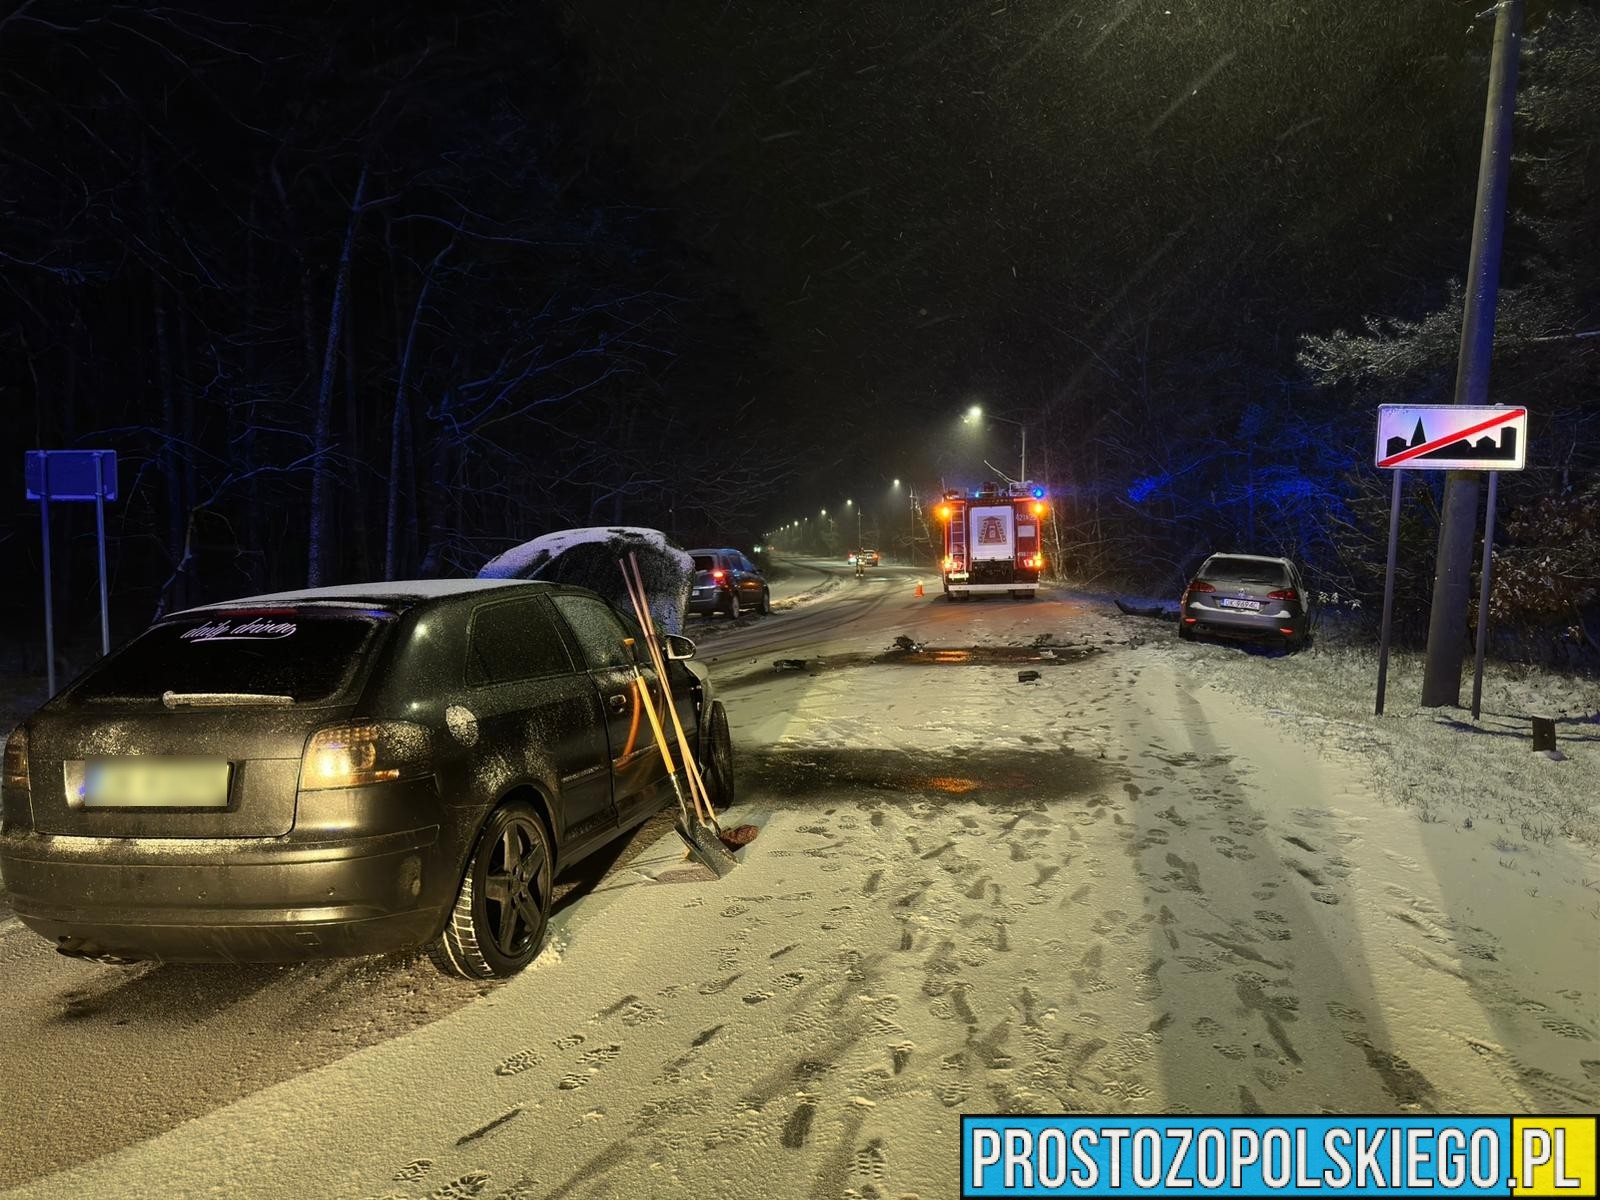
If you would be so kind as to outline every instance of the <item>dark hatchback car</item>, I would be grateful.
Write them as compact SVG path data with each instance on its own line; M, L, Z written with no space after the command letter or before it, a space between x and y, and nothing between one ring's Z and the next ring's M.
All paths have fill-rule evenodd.
M658 698L660 687L636 624L584 589L516 580L389 582L281 593L192 609L167 617L87 672L15 730L5 746L0 863L16 916L66 954L105 961L271 961L377 953L426 944L442 969L474 979L513 974L539 953L556 874L653 815L675 797L673 782L643 721L635 665ZM726 715L686 638L668 637L665 659L680 716L716 802L732 801L732 758Z
M723 612L734 618L750 611L766 614L771 612L770 591L761 570L741 552L734 548L690 550L694 568L693 586L689 606L689 612L706 615Z
M1290 559L1238 554L1213 554L1202 565L1180 598L1179 636L1186 639L1207 635L1263 641L1298 649L1309 639L1311 619L1310 599L1295 565Z

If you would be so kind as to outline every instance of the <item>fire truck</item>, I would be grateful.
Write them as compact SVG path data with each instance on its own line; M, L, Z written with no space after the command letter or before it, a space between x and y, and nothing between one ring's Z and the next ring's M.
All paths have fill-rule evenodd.
M1044 566L1042 528L1048 509L1045 490L1030 483L986 484L972 491L945 491L936 511L944 530L942 567L943 589L948 600L968 600L973 594L1006 593L1016 600L1036 596L1040 574Z

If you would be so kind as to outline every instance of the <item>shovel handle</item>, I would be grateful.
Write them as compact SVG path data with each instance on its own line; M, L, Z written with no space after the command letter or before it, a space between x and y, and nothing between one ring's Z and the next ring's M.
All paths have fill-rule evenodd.
M636 554L630 553L629 560L619 562L637 619L646 636L647 651L662 683L664 701L677 738L697 816L716 829L717 825L708 792L702 779L672 698L666 665L661 656Z

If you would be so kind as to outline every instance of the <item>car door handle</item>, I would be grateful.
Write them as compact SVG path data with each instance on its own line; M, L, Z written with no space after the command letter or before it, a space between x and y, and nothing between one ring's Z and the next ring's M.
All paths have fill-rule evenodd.
M607 697L607 705L612 713L621 714L627 711L628 703L628 693L617 693Z

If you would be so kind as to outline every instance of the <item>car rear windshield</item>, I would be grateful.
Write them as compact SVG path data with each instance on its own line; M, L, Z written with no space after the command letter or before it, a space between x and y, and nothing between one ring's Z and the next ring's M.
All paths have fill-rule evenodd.
M70 694L74 703L120 700L159 700L164 693L287 696L297 703L316 703L336 697L349 685L385 616L372 613L325 613L297 609L244 609L215 611L165 622L151 628L95 669Z
M1271 561L1228 556L1217 556L1208 560L1200 573L1201 577L1209 581L1285 584L1289 582L1287 570L1284 564Z
M713 570L716 566L715 560L713 556L705 555L693 555L693 561L694 569L698 572L708 572Z

